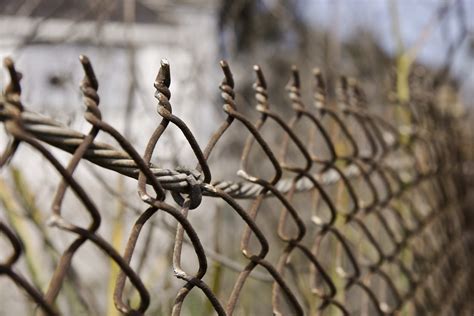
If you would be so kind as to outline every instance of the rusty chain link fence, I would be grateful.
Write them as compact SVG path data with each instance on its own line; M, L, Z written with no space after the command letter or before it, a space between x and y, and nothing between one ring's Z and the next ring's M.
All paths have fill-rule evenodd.
M6 59L5 64L11 80L0 99L0 118L11 140L1 156L0 166L5 167L20 146L32 146L62 177L53 198L48 225L76 237L60 256L46 290L39 289L15 267L23 252L22 242L13 228L3 221L0 225L2 237L9 241L10 256L1 258L0 275L22 289L36 305L38 314L53 315L63 314L56 303L78 251L84 244L93 244L118 265L119 271L112 300L117 310L126 315L150 314L148 307L165 290L150 285L131 261L137 254L140 234L156 213L166 213L174 222L174 245L170 256L170 270L182 282L172 305L172 315L179 315L191 292L200 292L206 303L189 302L196 314L241 315L394 315L472 315L474 290L472 205L468 200L472 174L465 165L470 158L469 137L461 123L462 119L449 109L440 107L418 77L412 80L413 96L408 104L388 100L380 116L370 109L364 93L355 80L342 77L337 85L337 102L328 102L323 75L315 68L311 105L303 101L298 70L293 68L287 90L292 114L283 116L272 108L262 68L254 67L256 78L254 86L257 120L252 121L241 111L235 97L233 76L228 63L220 62L224 79L219 87L226 117L204 147L199 144L190 129L172 110L170 65L163 59L155 82L158 118L155 130L142 153L101 115L98 81L88 57L80 56L85 75L80 86L86 108L84 118L92 126L85 135L49 118L27 110L21 99L20 73L16 71L12 59ZM100 226L112 224L101 221L103 212L94 193L79 183L74 170L85 161L135 179L143 209L136 219L124 249L118 249L97 232ZM232 217L232 227L219 232L220 239L239 234L240 245L226 243L228 258L234 271L220 278L208 276L219 272L210 267L202 236L218 222L209 222L205 230L193 224L190 215L198 217L209 210L203 200L210 200L218 204L217 216ZM176 127L183 133L197 161L197 165L167 169L150 163L156 146L165 131ZM234 129L246 138L241 154L239 170L232 170L241 180L217 181L213 179L213 152L229 129ZM90 218L89 225L81 226L64 216L63 200L67 191L72 191L83 206L75 212L85 212ZM66 166L61 164L47 147L53 146L73 154ZM116 145L95 141L98 133L106 133L116 140ZM131 299L135 290L139 299Z

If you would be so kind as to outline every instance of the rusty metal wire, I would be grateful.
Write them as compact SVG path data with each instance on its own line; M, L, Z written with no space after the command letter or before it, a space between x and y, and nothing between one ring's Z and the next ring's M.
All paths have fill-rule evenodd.
M74 256L85 243L92 243L120 266L113 299L117 310L126 315L144 315L153 299L138 272L130 266L141 231L158 211L169 214L176 222L172 261L174 276L184 282L175 297L171 315L179 315L189 293L194 290L202 292L218 315L231 315L244 310L253 315L257 310L242 309L242 300L251 276L258 270L263 271L273 287L263 287L259 295L271 297L271 309L275 315L332 314L388 315L399 314L447 314L466 315L474 312L474 305L468 294L473 292L474 272L470 264L472 260L473 234L468 205L469 175L463 167L468 158L462 146L465 136L456 117L436 106L436 100L414 93L412 104L387 105L387 115L382 117L370 112L365 95L355 80L341 77L334 102L328 102L324 79L319 70L314 69L313 106L305 105L301 96L302 87L298 70L293 68L287 89L292 111L291 117L284 117L272 108L263 71L258 65L254 67L256 79L254 89L258 120L252 123L240 110L235 98L234 81L229 65L221 61L224 78L220 86L226 118L202 150L192 132L182 120L173 114L170 89L171 75L169 63L163 59L154 86L161 121L151 136L143 155L119 132L103 118L99 106L99 85L90 61L86 56L80 56L85 75L80 87L86 108L84 118L92 126L87 135L74 131L51 119L27 110L21 102L21 74L17 72L11 59L4 60L11 79L0 100L0 119L11 139L0 160L2 168L10 161L21 142L30 145L54 167L62 178L52 202L50 224L77 236L63 252L44 294L13 269L22 252L22 243L11 228L0 221L0 230L10 243L13 254L0 263L0 274L10 279L38 305L40 314L55 315L61 313L55 303ZM93 195L76 181L74 171L83 159L137 180L138 195L147 209L137 217L124 250L116 249L98 233L102 217ZM205 280L209 259L202 243L202 234L188 219L189 212L201 212L203 198L219 201L238 218L242 231L240 249L245 264L231 282L230 293L217 292ZM242 181L212 181L212 153L230 127L248 135L242 150L240 170L235 171ZM195 167L161 168L150 163L156 146L166 129L176 127L184 135L198 163ZM91 220L87 227L77 226L62 215L62 202L69 188L75 193ZM73 154L68 164L64 167L45 146L46 143ZM187 271L183 264L183 242L190 242L196 259L185 258L197 267L197 271ZM121 149L94 140L99 133L106 133L116 140ZM139 293L139 304L132 304L125 287L127 279ZM410 121L398 123L390 113L394 109L408 114ZM269 123L271 134L279 137L279 141L270 141L266 132ZM270 170L264 175L259 174L260 169Z

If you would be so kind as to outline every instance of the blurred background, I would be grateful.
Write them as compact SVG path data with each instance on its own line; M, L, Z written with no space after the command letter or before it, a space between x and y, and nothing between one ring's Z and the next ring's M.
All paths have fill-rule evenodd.
M88 125L83 118L82 97L78 87L83 76L78 57L81 53L89 56L97 73L103 118L119 129L140 151L161 117L156 112L153 83L163 57L171 64L173 112L187 123L202 146L224 118L218 86L222 79L219 60L228 60L235 77L239 110L255 117L252 85L254 81L253 64L260 64L268 80L272 105L281 112L290 111L285 90L293 64L301 71L304 98L310 99L312 68L320 67L332 92L338 76L344 74L358 79L373 110L383 113L386 100L392 95L409 99L409 95L395 80L416 70L437 86L430 93L449 102L455 111L470 113L474 105L474 0L123 0L0 0L0 58L11 56L22 73L22 101L28 109L54 118L80 131L87 131ZM21 262L26 274L33 275L36 286L45 289L57 256L73 237L54 229L38 230L49 214L50 200L61 178L40 157L24 145L9 167L1 170L0 177L3 199L20 194L27 197L39 218L17 228L32 236L26 250L35 262ZM135 181L82 163L77 174L80 182L89 189L104 212L104 221L115 224L102 226L100 233L121 249L137 213L143 208L136 194ZM74 267L83 278L77 280L81 292L70 291L58 301L70 315L89 314L116 314L108 299L112 285L96 275L112 276L115 272L110 262L91 245L85 245L75 259ZM155 220L156 230L150 229L145 238L153 241L153 248L144 248L154 260L153 266L144 268L144 274L157 281L150 288L159 292L160 298L153 299L150 310L169 315L169 303L180 283L172 277L167 256L157 254L171 253L174 230L161 214ZM159 144L152 162L165 167L194 164L189 148L177 129L169 129ZM234 178L243 139L230 136L228 141L213 154L230 158L216 161L216 178ZM3 290L10 284L0 277L0 316L13 309L27 316L32 310L19 292ZM69 195L64 212L79 223L86 223L88 217L73 211L80 204ZM210 231L207 251L213 261L222 262L226 260L214 246ZM193 220L198 228L213 217L218 206L209 203L209 212ZM58 150L52 150L64 163L70 156ZM0 86L5 87L9 79L4 71L0 77ZM7 136L3 131L0 140L2 149L7 142ZM16 201L11 207L21 209L26 206ZM28 166L28 173L20 171L16 166ZM235 163L236 168L221 168L230 163ZM100 135L99 140L111 142L106 136ZM164 270L170 278L161 277Z

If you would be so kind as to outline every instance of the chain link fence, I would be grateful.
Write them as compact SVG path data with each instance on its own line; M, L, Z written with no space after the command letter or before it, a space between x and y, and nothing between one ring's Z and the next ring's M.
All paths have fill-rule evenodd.
M470 136L464 127L462 118L453 111L441 107L420 78L413 78L411 102L388 101L380 115L370 109L364 93L355 80L341 77L337 85L337 101L328 100L323 75L315 68L311 104L304 104L298 70L293 68L287 89L291 114L281 115L272 108L263 71L256 65L254 86L257 120L253 122L244 114L235 98L233 75L228 63L220 62L224 79L219 87L226 117L204 147L200 146L186 123L173 114L170 89L171 77L169 63L163 59L155 83L158 114L161 118L142 153L102 116L98 89L99 85L89 58L80 56L85 75L80 85L86 110L83 118L92 126L86 134L73 130L57 121L28 110L22 103L20 78L11 59L4 60L11 79L0 100L0 118L11 140L1 156L0 166L5 167L20 146L31 146L63 177L51 201L49 225L75 237L60 256L45 292L37 287L15 267L23 252L23 244L14 228L5 221L0 222L0 231L10 245L0 263L0 274L25 292L38 307L38 314L54 315L63 314L56 303L79 250L86 244L93 244L116 263L120 270L116 279L113 300L116 309L126 315L152 315L148 308L164 289L150 288L150 280L145 280L131 260L138 255L135 246L147 242L139 237L157 213L165 213L173 220L174 244L169 255L173 275L182 282L171 308L172 315L180 315L184 303L192 304L193 314L244 315L349 315L432 315L471 315L474 309L470 296L474 291L472 209L469 194L472 178L468 163L471 159ZM100 227L113 224L104 221L97 196L75 178L74 171L85 161L137 180L137 188L143 207L134 224L124 249L118 249L97 231ZM183 166L167 169L151 163L155 147L166 130L177 128L182 132L198 163L194 166ZM246 139L242 148L239 170L227 170L238 175L241 180L213 181L213 164L221 158L211 155L231 128ZM202 238L210 230L218 230L221 247L234 247L218 265L211 266ZM67 190L73 192L83 207L76 211L86 213L90 219L89 225L79 225L64 215L63 202ZM207 212L206 200L217 204L216 220L208 222L205 229L196 226L191 218ZM53 146L73 154L65 166L57 160L47 145ZM118 145L95 141L96 136L103 133L110 135ZM231 217L231 225L219 230L218 217ZM206 299L202 304L190 299L190 292L200 292ZM239 235L240 245L224 242L230 235ZM127 282L134 290L127 290Z

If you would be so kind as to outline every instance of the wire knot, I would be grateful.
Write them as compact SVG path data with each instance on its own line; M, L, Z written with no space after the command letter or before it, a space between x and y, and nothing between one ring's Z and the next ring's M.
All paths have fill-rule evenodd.
M189 190L188 195L190 200L189 209L194 209L198 207L202 202L202 198L201 181L198 181L195 176L191 172L191 171L186 168L182 167L177 167L176 170L187 174L186 181L188 184ZM185 199L180 193L176 191L172 191L172 196L176 203L182 207L183 207Z

